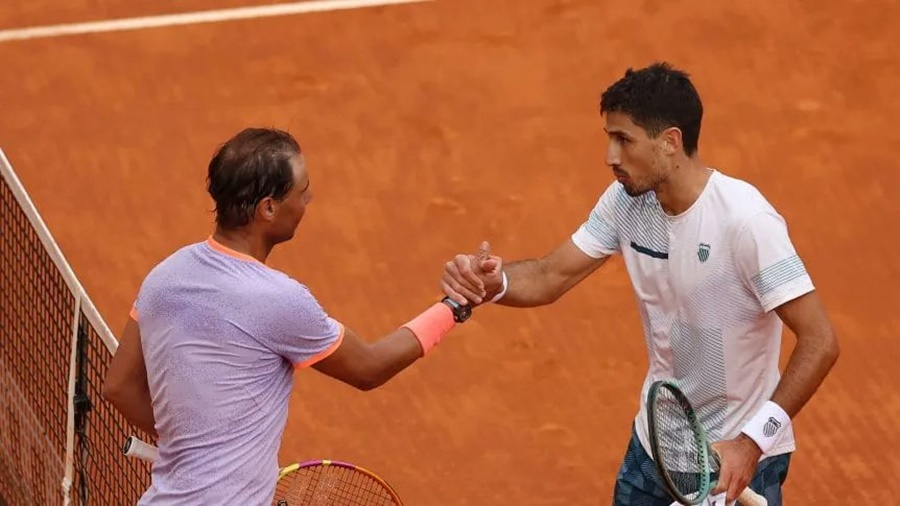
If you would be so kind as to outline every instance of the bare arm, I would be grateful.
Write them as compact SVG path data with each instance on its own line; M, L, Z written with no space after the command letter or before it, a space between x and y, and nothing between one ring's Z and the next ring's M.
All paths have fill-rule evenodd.
M118 346L105 377L102 393L103 398L107 400L131 423L156 438L155 423L145 364L143 359L140 330L137 322L130 317L124 329Z
M382 385L424 355L421 344L412 332L405 328L401 328L374 342L366 342L350 329L345 329L344 339L336 351L324 359L316 363L312 367L322 373L364 391L370 390Z
M444 293L462 304L470 303L476 305L491 299L502 290L503 273L507 275L508 283L507 293L496 303L516 307L534 307L552 303L602 265L609 257L594 258L586 254L573 243L571 239L567 239L549 254L539 259L521 260L503 267L501 258L489 255L489 245L485 242L477 255L457 255L453 261L447 262L441 284Z
M795 417L819 387L839 356L839 345L833 329L819 300L817 293L813 291L783 304L775 309L776 313L797 336L797 344L771 399L776 404L781 407L790 418ZM756 469L762 450L752 438L743 432L731 440L714 443L714 447L721 453L723 462L719 483L714 492L727 491L728 501L735 499L749 483Z
M549 254L539 259L519 261L508 264L503 269L508 277L508 291L497 303L502 305L518 307L531 307L545 305L554 302L606 262L609 257L594 258L587 255L576 246L571 239L567 239Z
M796 336L797 342L771 400L783 408L791 418L797 415L819 387L836 361L840 353L838 340L818 296L817 292L813 291L779 306L775 311L785 324Z

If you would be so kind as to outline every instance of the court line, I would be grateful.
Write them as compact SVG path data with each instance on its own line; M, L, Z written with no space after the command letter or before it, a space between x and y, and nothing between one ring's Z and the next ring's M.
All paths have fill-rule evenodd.
M103 21L41 26L17 29L0 30L0 42L7 41L107 32L226 21L307 13L424 2L433 0L317 0L299 2L193 12L177 14L116 19Z

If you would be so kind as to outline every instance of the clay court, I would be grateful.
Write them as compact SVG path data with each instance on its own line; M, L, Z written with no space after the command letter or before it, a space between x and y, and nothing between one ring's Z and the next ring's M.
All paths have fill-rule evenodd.
M206 164L216 145L247 125L277 126L294 132L307 155L315 198L295 241L276 249L270 263L308 285L332 315L371 340L390 331L436 300L443 262L487 239L507 261L546 253L578 227L612 177L603 162L606 141L597 107L600 92L628 68L664 59L690 71L705 103L700 152L707 164L757 185L788 221L792 238L830 311L842 344L842 357L818 394L795 421L798 445L786 487L787 505L887 504L899 493L900 397L893 388L900 358L900 296L888 287L900 280L899 206L893 194L899 186L900 59L896 55L900 10L896 2L749 1L439 0L426 3L0 42L0 143L79 278L113 331L121 331L142 278L160 260L183 244L205 239L212 230L212 205L204 190ZM552 306L530 310L483 306L431 355L380 389L363 394L310 370L299 371L281 453L282 462L325 457L355 462L383 474L409 505L609 505L616 472L624 452L647 360L631 287L619 257ZM262 4L261 0L118 2L111 0L40 1L0 6L0 30ZM785 334L783 363L795 340Z

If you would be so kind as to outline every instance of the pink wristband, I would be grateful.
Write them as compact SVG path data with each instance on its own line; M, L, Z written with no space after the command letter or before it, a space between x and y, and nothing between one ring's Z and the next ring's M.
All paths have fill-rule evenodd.
M454 319L452 310L445 304L438 302L402 326L410 330L420 342L423 350L423 356L428 354L456 324Z

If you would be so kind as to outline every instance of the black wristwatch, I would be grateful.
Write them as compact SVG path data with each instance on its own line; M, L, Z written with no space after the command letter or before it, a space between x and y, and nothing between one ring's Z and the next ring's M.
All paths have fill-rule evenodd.
M472 315L472 308L468 304L464 305L461 305L448 296L446 296L440 301L452 309L454 321L458 323L463 323Z

